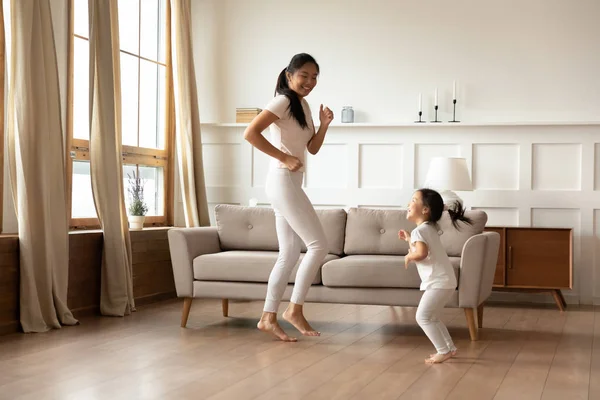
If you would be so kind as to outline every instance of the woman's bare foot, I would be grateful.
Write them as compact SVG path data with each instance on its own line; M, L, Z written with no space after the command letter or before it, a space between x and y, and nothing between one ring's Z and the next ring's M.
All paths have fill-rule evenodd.
M452 357L455 357L457 354L458 350L456 349L452 351L451 350ZM434 356L439 353L432 353L434 354L430 354L429 357L430 358L434 357Z
M426 365L427 364L431 364L442 363L449 359L453 357L453 352L448 352L450 353L442 354L435 354L431 357L425 360Z
M285 342L296 342L298 339L288 336L279 325L277 321L275 313L264 313L257 325L257 328L263 332L272 334L274 336L278 339Z
M291 302L289 306L283 314L283 318L291 324L300 331L302 335L307 336L320 336L320 332L315 331L306 320L303 314L302 306Z

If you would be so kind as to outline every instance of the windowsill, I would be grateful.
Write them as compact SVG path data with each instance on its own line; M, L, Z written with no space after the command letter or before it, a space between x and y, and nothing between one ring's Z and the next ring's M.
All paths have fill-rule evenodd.
M150 226L148 227L144 227L143 230L130 230L130 234L133 233L140 232L155 231L168 230L176 227L172 226ZM83 234L98 233L102 233L102 229L76 229L78 230L73 230L69 231L69 234Z
M130 230L130 233L144 232L153 231L157 231L168 230L177 227L173 226L155 226L157 227L149 226L151 227L146 227L141 230ZM72 235L85 234L102 233L102 229L78 229L69 231L69 235L74 234ZM0 239L17 238L19 237L18 233L0 233Z

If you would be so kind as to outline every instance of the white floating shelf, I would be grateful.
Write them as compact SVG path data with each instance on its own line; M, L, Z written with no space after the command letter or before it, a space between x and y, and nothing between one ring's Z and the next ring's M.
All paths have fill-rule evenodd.
M364 128L437 128L442 127L446 128L475 127L492 127L515 126L600 126L600 121L525 121L521 122L469 122L451 123L447 122L435 123L392 123L335 123L330 125L329 129L345 128L343 129ZM202 123L200 126L220 128L245 128L250 124L244 123Z

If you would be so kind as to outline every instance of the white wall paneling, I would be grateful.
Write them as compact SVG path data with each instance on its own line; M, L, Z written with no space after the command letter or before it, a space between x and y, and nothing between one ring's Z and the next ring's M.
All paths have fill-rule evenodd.
M316 156L308 155L305 190L316 208L336 208L363 207L397 209L406 205L415 189L425 177L431 156L441 155L466 157L474 179L475 191L459 193L467 206L488 212L489 225L504 226L566 226L575 228L575 289L566 294L568 301L589 303L600 296L600 275L593 263L600 258L598 212L594 213L600 203L600 190L594 190L599 170L594 169L597 157L594 151L600 132L600 124L568 125L534 125L510 124L470 126L440 124L439 126L381 125L344 126L338 124L330 127L322 150ZM247 205L250 198L257 198L261 206L268 206L269 202L264 192L264 176L267 172L268 159L243 140L244 125L206 125L202 128L209 201L212 205L220 202ZM493 298L506 298L512 295L504 293ZM520 299L535 298L513 295Z
M473 160L472 175L474 189L479 190L519 190L519 166L520 168L519 146L515 144L475 144L473 147Z
M359 188L370 188L375 189L380 188L399 189L403 187L403 177L404 161L403 156L404 150L402 144L361 144L359 147L360 151L359 160L359 172L360 176L359 183Z
M252 187L265 187L266 179L266 175L269 169L270 157L264 153L257 149L253 147L252 150Z
M240 176L237 172L242 166L238 155L240 154L240 145L230 143L216 144L203 144L203 159L205 167L205 182L208 187L239 187L241 181Z
M414 169L415 177L415 182L417 183L417 187L421 187L425 186L425 182L431 160L435 157L461 157L460 146L457 144L415 144L415 165Z
M338 143L324 143L317 157L308 154L306 160L306 173L305 186L311 188L346 188L348 185L348 150L346 144Z
M582 177L582 149L581 144L562 143L533 143L533 173L532 182L534 190L580 190Z
M489 207L473 207L473 209L484 211L488 216L487 226L498 226L515 227L519 226L519 208Z

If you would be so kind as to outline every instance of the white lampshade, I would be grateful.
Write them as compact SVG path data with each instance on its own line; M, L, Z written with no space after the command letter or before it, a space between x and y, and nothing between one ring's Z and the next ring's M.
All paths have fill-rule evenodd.
M472 184L467 166L466 159L462 158L434 157L431 161L425 183L426 187L438 190L461 191L472 191Z

